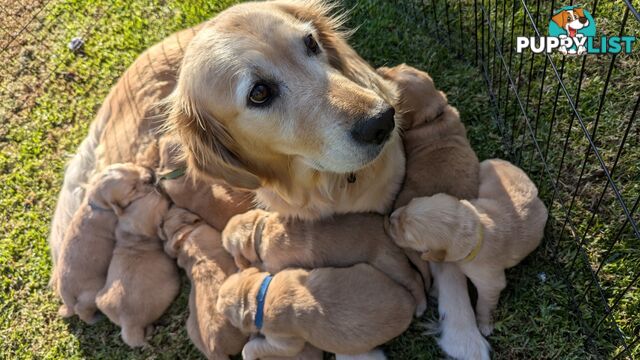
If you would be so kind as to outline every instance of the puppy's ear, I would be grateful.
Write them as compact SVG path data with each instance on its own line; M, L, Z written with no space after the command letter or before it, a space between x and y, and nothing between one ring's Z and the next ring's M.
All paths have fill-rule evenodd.
M567 16L565 13L565 11L560 11L560 12L552 17L552 21L556 23L557 25L563 29L564 29L567 23Z
M123 215L124 211L124 207L123 207L119 204L115 202L112 202L110 205L116 215L117 216L119 217Z
M239 270L247 269L247 268L251 267L251 264L249 260L241 254L238 254L234 255L234 261Z
M194 179L205 177L224 180L231 186L250 190L257 189L261 184L260 178L248 170L248 165L243 162L238 154L237 145L223 125L206 112L201 111L187 99L183 99L182 95L176 90L167 101L170 107L166 128L170 132L177 134L183 146L184 156L187 161L187 168Z
M177 254L182 247L190 232L188 229L183 229L174 234L165 244L164 249L166 254L173 258L177 257Z
M432 250L421 253L421 258L426 261L439 262L441 262L445 260L446 256L446 250Z

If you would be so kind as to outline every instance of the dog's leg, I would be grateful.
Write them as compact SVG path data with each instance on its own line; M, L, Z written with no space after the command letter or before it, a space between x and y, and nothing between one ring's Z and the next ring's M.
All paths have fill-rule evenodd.
M383 351L380 349L376 349L369 352L363 354L353 355L346 355L336 354L336 360L386 360L387 358Z
M455 263L430 263L432 272L438 283L438 307L441 324L441 335L438 342L443 351L452 357L459 359L490 360L490 346L478 329L468 292L466 278Z
M408 260L401 250L395 249L394 253L390 251L375 257L371 265L390 277L394 281L408 290L412 295L416 304L415 314L417 318L423 314L427 307L426 293L421 275L411 267ZM418 260L426 264L423 260L418 258Z
M305 342L302 338L294 337L258 337L251 340L245 345L242 351L242 356L244 360L255 360L270 356L276 356L293 357L303 350Z
M132 325L125 323L123 323L121 334L122 339L128 346L133 347L141 347L147 344L145 340L146 334L146 330L144 327L137 325Z
M471 280L477 289L478 295L478 300L476 306L476 314L478 326L482 334L486 336L491 334L494 327L492 319L492 312L496 309L499 299L501 291L506 287L506 280L504 271L485 273L475 272L469 276Z
M81 320L90 325L94 324L100 319L99 316L96 316L97 307L95 301L96 296L96 292L92 291L84 291L77 297L77 302L74 306L74 312L78 315Z

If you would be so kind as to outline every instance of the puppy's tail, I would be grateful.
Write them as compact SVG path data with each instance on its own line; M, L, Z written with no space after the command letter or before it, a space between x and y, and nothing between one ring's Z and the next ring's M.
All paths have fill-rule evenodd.
M382 349L375 349L366 353L355 355L346 355L336 354L336 360L388 360Z

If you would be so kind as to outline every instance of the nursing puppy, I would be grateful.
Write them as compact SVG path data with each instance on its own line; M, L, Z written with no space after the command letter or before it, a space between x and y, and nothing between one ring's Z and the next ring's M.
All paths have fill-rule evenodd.
M211 181L199 178L194 178L186 174L177 178L164 178L159 175L159 185L177 207L187 209L196 214L209 224L220 232L232 216L243 213L253 208L253 195L247 191L232 188L221 181ZM186 163L183 158L182 148L179 142L175 137L168 135L159 140L160 166L158 173L163 174L168 174L177 169L182 169L186 167Z
M401 114L404 121L404 146L406 157L406 173L403 185L394 204L394 209L404 206L414 198L445 193L460 199L473 199L477 197L479 184L479 161L466 136L466 131L455 108L447 104L446 96L435 88L433 81L428 74L407 65L403 64L392 68L379 68L378 72L397 87L399 99L395 109ZM438 342L442 349L451 357L463 359L489 359L489 345L483 337L477 327L467 288L466 280L455 264L445 263L428 263L434 279L432 293L438 297L438 305L441 322L441 335ZM413 263L419 268L425 264L414 250L407 249L407 254ZM427 276L423 270L423 276Z
M95 314L96 309L95 296L104 285L115 242L114 230L117 222L117 215L143 192L152 187L153 176L149 170L132 164L114 164L92 178L87 187L87 194L80 208L76 211L66 232L60 250L59 262L54 271L51 282L54 289L64 302L58 313L63 317L69 317L76 314L85 322L92 323L96 321Z
M497 305L500 293L506 285L505 269L515 266L536 248L541 242L547 217L547 209L539 198L536 186L521 169L503 160L485 160L480 167L480 187L478 199L469 201L457 199L445 194L413 199L408 205L395 211L391 217L390 234L400 246L412 248L422 253L423 260L455 262L476 286L478 293L476 312L478 324L483 334L488 335L494 330L491 315Z
M426 299L425 290L420 275L412 269L409 262L402 249L396 246L386 234L381 216L376 214L348 214L333 218L307 222L295 220L261 210L253 210L232 218L223 232L222 237L223 245L234 258L237 266L242 269L252 266L256 266L267 272L276 273L288 267L316 268L333 266L338 267L352 266L357 263L364 262L383 272L397 283L405 287L413 296L417 307L414 311L418 317L426 310Z
M191 340L200 351L209 359L229 359L229 355L239 354L248 339L216 310L216 303L219 288L227 277L237 271L232 257L224 250L220 237L220 232L208 225L198 216L186 210L173 206L166 215L162 229L161 236L165 241L165 250L171 257L177 257L178 265L184 269L190 280L191 288L189 299L189 316L187 322L187 331Z
M322 350L342 354L360 354L369 351L401 334L410 324L415 303L407 291L379 271L365 263L346 268L320 268L309 271L301 269L286 269L274 275L264 297L262 324L256 322L258 307L257 295L268 273L251 268L230 276L220 289L217 305L217 310L230 320L232 324L246 333L262 333L265 338L253 338L245 346L242 352L244 360L252 360L272 356L294 356L302 350L306 342Z
M433 81L428 74L407 65L403 64L392 68L379 68L379 73L395 83L399 90L400 98L397 108L404 120L404 143L406 158L406 178L394 205L395 209L405 205L413 198L441 193L446 193L462 199L472 199L477 197L479 185L478 181L479 161L467 138L465 128L456 109L448 104L445 94L435 88Z
M150 325L163 314L179 291L179 277L176 265L163 251L162 244L157 234L169 204L168 200L154 189L145 193L144 196L132 202L119 217L116 229L116 245L108 272L106 284L96 298L97 307L114 323L122 328L122 339L129 346L136 347L145 345L145 335L153 330Z

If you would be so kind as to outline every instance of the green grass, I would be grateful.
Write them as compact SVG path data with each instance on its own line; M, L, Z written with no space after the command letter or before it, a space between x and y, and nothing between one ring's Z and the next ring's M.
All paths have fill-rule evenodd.
M63 321L56 316L58 302L47 287L51 265L46 239L65 163L87 132L88 126L110 87L141 51L169 34L213 16L234 1L179 0L53 0L39 17L44 24L35 24L12 51L0 54L10 76L0 76L0 250L0 358L38 358L53 359L102 358L106 359L199 358L197 350L191 345L184 328L188 284L185 280L182 294L158 324L149 348L131 351L120 341L117 327L106 321L89 327L76 320ZM572 310L575 290L584 287L584 263L573 269L564 265L576 251L566 230L559 251L560 266L550 260L550 252L558 238L562 223L551 222L547 244L516 268L508 271L509 284L500 302L495 333L489 338L498 359L577 359L609 357L616 349L610 327L601 328L593 344L586 341L579 318ZM350 27L360 26L352 40L354 47L375 66L392 65L405 62L428 71L462 114L473 146L481 159L496 157L530 160L531 141L516 127L514 152L505 147L493 117L486 84L479 70L436 39L434 25L408 8L383 0L348 0L343 7L352 9ZM614 93L601 119L599 141L608 162L614 157L622 120L640 91L626 78L637 79L638 57L621 57L622 67L615 72ZM436 317L433 306L423 319L415 323L407 333L386 346L391 359L428 359L441 355L433 338L424 334L422 323ZM638 241L626 235L600 276L612 295L626 285L636 268ZM595 265L621 220L613 198L608 194L588 238L590 262ZM561 179L566 185L550 210L557 219L563 219L558 203L567 205L580 168L584 146L583 136L574 125ZM616 179L624 184L624 196L631 199L638 194L638 126L623 158ZM582 109L592 122L607 64L604 58L592 61L581 99ZM548 158L557 173L564 132L568 129L566 100L561 95ZM578 229L584 229L589 217L588 206L594 193L599 196L601 178L595 174L586 189L581 190L573 215ZM548 134L555 83L547 73L539 137ZM630 330L637 326L632 314L637 313L640 295L636 289L626 297L618 321ZM70 38L89 31L83 56L72 55L65 47ZM587 301L579 301L588 326L599 301L588 291ZM619 6L605 2L600 12L611 15L619 11ZM536 57L534 86L540 82L542 62ZM535 178L544 173L535 157L530 170ZM575 78L580 64L568 64L566 77ZM549 199L549 182L542 176L541 191ZM615 27L619 17L611 16L605 28ZM513 121L517 109L510 103L508 120ZM527 75L529 56L525 56L523 74ZM592 174L596 168L592 158L587 173Z

